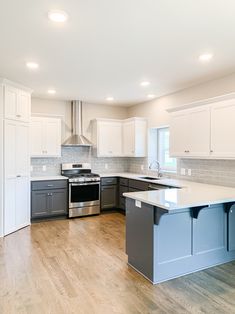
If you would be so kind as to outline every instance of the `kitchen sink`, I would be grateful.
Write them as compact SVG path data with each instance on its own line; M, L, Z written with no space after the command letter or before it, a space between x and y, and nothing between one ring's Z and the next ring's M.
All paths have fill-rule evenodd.
M161 178L153 177L145 176L143 177L139 177L139 178L147 180L158 180Z

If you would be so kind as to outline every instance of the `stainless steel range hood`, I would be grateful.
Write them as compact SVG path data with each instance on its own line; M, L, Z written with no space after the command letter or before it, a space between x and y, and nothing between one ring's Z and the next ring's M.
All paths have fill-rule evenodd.
M73 101L71 102L72 122L71 120L72 126L72 135L61 145L64 146L92 146L92 143L83 135L82 118L82 102L80 101Z

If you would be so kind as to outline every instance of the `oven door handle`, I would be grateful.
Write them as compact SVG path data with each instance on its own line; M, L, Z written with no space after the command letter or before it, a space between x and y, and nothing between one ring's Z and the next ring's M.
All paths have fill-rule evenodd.
M90 182L88 183L69 183L70 186L79 186L94 185L100 185L100 182Z

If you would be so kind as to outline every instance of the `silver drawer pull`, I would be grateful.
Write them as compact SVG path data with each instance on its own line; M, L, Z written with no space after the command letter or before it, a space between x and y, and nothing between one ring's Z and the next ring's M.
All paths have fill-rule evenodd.
M51 184L46 185L49 187L53 187L55 185Z
M19 114L17 114L16 117L20 118L22 116Z
M15 176L18 178L22 176L20 175Z

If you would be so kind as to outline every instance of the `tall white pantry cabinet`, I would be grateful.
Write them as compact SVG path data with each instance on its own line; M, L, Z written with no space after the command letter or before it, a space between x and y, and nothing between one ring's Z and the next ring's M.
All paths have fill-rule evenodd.
M29 140L29 131L31 108L31 90L20 85L4 79L0 79L0 236L4 236L13 232L30 224L30 163Z

